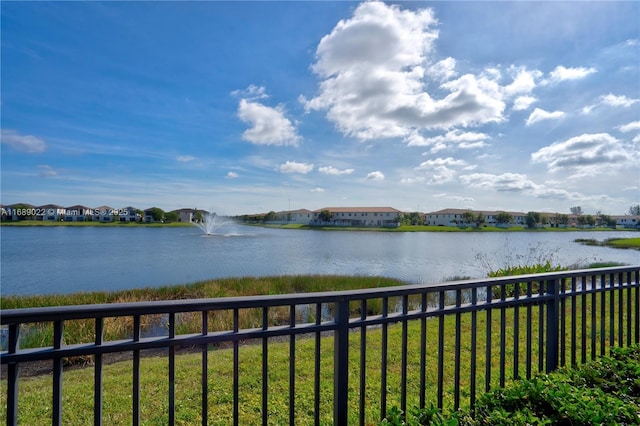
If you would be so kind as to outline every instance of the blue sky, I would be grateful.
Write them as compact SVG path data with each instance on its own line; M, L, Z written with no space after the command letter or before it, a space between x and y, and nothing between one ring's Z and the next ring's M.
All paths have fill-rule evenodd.
M434 211L445 207L495 210L567 212L578 204L587 213L625 214L640 198L640 2L123 2L1 2L1 58L1 202L124 207L207 208L226 215L333 206L389 206L408 211Z

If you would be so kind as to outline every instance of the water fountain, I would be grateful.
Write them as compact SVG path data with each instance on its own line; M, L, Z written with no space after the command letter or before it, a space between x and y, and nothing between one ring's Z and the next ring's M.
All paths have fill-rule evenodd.
M201 221L191 222L196 226L203 231L206 236L214 235L214 231L219 228L232 222L230 220L224 217L220 216L214 212L210 213L202 210L202 217Z

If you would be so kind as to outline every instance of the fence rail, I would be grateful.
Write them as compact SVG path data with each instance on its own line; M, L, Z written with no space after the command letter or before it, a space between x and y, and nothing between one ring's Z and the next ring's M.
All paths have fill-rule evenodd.
M176 418L176 361L178 348L199 348L202 360L199 374L201 386L199 415L203 426L211 422L216 403L209 398L210 385L221 378L212 368L212 357L223 351L232 351L230 423L243 424L247 410L240 410L245 392L260 393L259 407L253 407L263 425L273 422L273 399L287 400L289 424L370 424L381 420L392 404L405 411L409 405L472 406L478 394L514 379L530 377L537 372L549 372L561 366L579 364L607 353L608 347L640 344L640 265L474 280L349 291L155 302L145 302L1 310L0 322L7 335L6 351L0 353L1 364L6 364L6 424L17 425L20 419L19 366L31 361L52 361L52 398L50 408L53 425L63 424L64 362L71 357L91 357L93 364L93 424L107 423L103 409L110 390L104 386L105 357L111 353L129 353L132 365L131 424L140 425L145 396L141 394L141 359L144 350L164 349L168 360L168 388L165 424L174 425ZM240 386L241 353L247 349L246 341L259 349L260 388ZM271 372L284 367L271 359L274 343L288 352L287 379L288 395L277 394L270 386ZM34 327L52 327L52 342L46 347L20 347ZM92 341L75 343L65 328L79 321L89 321L94 332ZM125 338L107 339L105 329L115 319L128 319L130 334ZM300 379L296 361L309 355L314 366L311 383ZM297 405L300 392L312 394L313 406L300 409ZM198 316L198 330L189 330L183 318ZM332 395L326 396L323 384L332 380ZM332 356L332 367L322 362Z

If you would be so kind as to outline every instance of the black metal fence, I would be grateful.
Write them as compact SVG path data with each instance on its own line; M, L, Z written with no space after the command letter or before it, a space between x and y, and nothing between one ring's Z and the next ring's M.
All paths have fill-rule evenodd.
M197 404L195 421L204 425L221 421L236 424L281 424L283 417L291 424L376 424L394 404L406 411L408 407L433 405L455 408L473 405L477 395L511 380L553 370L561 366L579 364L607 353L610 346L627 346L640 343L640 265L542 274L349 291L245 297L2 310L0 322L7 336L6 350L0 356L5 371L6 405L3 410L8 426L21 423L20 366L26 363L48 361L52 363L52 399L45 401L54 426L65 422L64 412L78 408L65 406L63 377L72 375L64 367L68 359L89 359L93 370L93 408L89 416L96 425L115 423L103 409L115 391L105 384L106 361L112 353L125 353L131 365L131 412L125 423L137 425L146 420L140 410L149 400L141 390L143 355L149 351L160 352L168 359L165 402L163 406L164 424L176 424L176 415L191 404ZM176 378L177 359L200 356L199 368L185 372L192 379ZM35 330L44 328L51 331L52 339L45 347L23 347ZM91 342L75 342L69 330L80 321L93 329ZM176 386L199 387L197 400L182 401L176 393ZM106 330L115 322L125 320L125 338L110 339ZM228 395L225 400L209 398L213 387L226 385ZM241 370L249 368L260 383L244 383ZM230 363L222 370L222 356L229 356ZM257 355L257 359L241 357L247 351ZM197 317L197 331L187 322ZM189 354L182 355L182 348L191 348Z

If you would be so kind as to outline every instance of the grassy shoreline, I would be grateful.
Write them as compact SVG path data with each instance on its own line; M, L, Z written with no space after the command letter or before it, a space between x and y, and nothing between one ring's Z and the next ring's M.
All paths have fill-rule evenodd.
M430 225L402 225L396 228L374 227L351 227L321 226L298 224L271 224L236 222L240 225L279 229L315 230L320 231L352 231L375 232L580 232L603 231L640 231L628 228L614 228L604 227L582 228L575 227L561 228L546 227L533 229L520 226L505 227L483 226L479 228L473 227L440 226ZM153 223L127 222L77 222L24 220L15 222L9 221L0 221L0 226L15 227L49 227L53 226L82 227L90 226L96 227L190 227L194 224L183 222Z
M476 232L566 232L617 231L640 231L635 229L623 228L596 227L590 228L580 228L576 227L560 228L545 227L532 229L520 226L505 227L483 226L479 228L473 227L442 226L430 225L402 225L396 228L375 227L327 226L322 226L298 224L274 224L252 223L242 223L243 225L277 229L291 229L306 230L329 231L352 231L375 232Z
M574 241L585 245L598 246L603 246L615 248L626 249L633 249L640 250L640 238L612 238L601 242L594 239L577 239Z
M22 221L4 221L0 222L0 226L15 227L47 227L56 226L79 227L130 227L134 228L141 227L193 227L194 225L190 223L182 222L156 223L128 222L94 222L90 221L84 222L46 221L24 220Z

